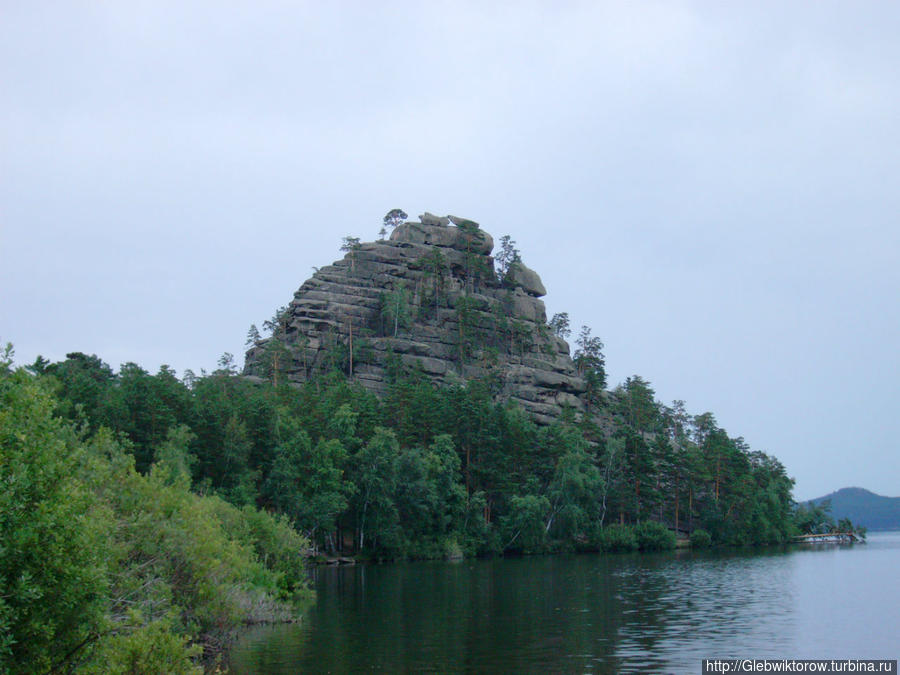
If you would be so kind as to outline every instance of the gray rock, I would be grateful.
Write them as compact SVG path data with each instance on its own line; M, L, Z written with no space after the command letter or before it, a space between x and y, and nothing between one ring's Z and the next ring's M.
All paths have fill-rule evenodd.
M517 287L513 294L513 312L516 317L523 318L533 322L545 322L546 312L543 301L524 293L523 289Z
M450 219L447 217L440 217L428 212L426 212L418 217L423 225L440 226L447 227L450 223Z
M520 287L527 293L535 297L541 297L546 295L546 290L537 273L521 263L517 263L511 266L508 276L509 281L516 286Z
M354 379L367 390L382 396L388 389L385 368L389 353L397 354L405 365L419 369L440 385L456 384L491 373L497 376L502 388L498 398L517 401L538 423L550 423L567 407L584 410L579 397L585 390L584 381L577 375L565 341L546 332L546 309L539 298L547 293L538 275L520 263L511 273L512 293L487 274L475 285L464 273L473 263L471 256L481 256L480 267L492 270L493 237L480 228L473 237L458 226L469 221L453 216L441 217L426 213L419 222L408 222L395 227L388 241L364 243L350 256L316 271L296 292L289 306L287 345L293 356L287 379L297 384L317 375L329 362L329 353L337 343L347 344L352 326L354 340L365 340L369 348L361 351L354 363ZM402 286L407 290L411 323L394 337L382 320L381 309L386 294ZM446 261L436 313L432 293L434 281L422 259L436 247ZM467 295L468 315L463 329L485 342L460 363L460 299ZM245 375L263 377L264 341L247 352ZM525 342L498 330L497 317L501 315L532 334Z
M400 246L419 245L435 246L453 249L462 252L469 251L477 255L489 255L493 248L493 237L482 230L478 230L470 240L469 236L457 227L453 227L437 224L427 218L428 223L408 222L397 226L391 233L389 241Z
M477 244L478 247L477 252L486 255L490 255L494 247L494 243L493 238L490 234L483 230L478 231L480 240Z
M421 368L426 374L433 375L445 375L449 369L449 364L443 360L434 358L417 356L409 354L401 355L401 360L407 365Z

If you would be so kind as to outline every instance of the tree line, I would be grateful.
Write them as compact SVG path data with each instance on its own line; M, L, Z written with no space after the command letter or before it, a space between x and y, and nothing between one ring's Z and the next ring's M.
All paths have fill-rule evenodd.
M175 437L184 449L182 460L195 493L217 496L231 504L285 515L321 554L351 553L382 559L564 550L602 550L610 527L627 528L650 522L684 537L703 529L715 544L761 544L787 541L794 533L792 482L779 461L722 430L711 413L689 415L682 401L663 406L648 382L637 375L610 391L604 390L602 344L583 328L575 358L578 369L596 378L590 413L577 419L574 410L549 426L538 426L517 406L495 401L498 383L490 377L440 389L420 372L389 358L387 393L381 399L354 383L340 364L297 387L273 376L267 383L240 376L227 356L216 371L180 379L164 365L154 375L129 362L116 371L92 354L72 353L56 364L38 360L30 370L53 385L58 415L93 432L106 428L126 439L138 473L150 472L161 448Z

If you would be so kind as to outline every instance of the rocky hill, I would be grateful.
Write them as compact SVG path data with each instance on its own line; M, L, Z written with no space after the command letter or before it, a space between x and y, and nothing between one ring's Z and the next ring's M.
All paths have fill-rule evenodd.
M348 242L346 257L316 271L298 290L278 321L272 337L259 341L247 353L245 375L271 378L274 370L297 384L334 366L352 374L353 379L374 392L384 393L388 369L398 362L417 369L440 384L453 384L473 378L491 377L499 399L516 401L540 423L549 423L569 406L577 413L583 410L582 395L586 387L569 354L569 344L549 331L543 297L546 292L538 274L516 260L495 264L493 238L474 222L450 216L438 217L425 213L418 222L406 222L396 227L387 240L366 243Z

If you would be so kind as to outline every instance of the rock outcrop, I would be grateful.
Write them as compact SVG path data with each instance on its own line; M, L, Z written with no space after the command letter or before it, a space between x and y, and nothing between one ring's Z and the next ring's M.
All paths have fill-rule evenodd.
M474 222L453 216L440 217L425 213L418 222L407 222L396 227L388 240L361 244L340 260L320 269L299 288L287 309L278 338L285 348L279 368L290 381L299 383L333 366L349 372L352 342L352 378L377 394L385 391L388 364L401 363L417 369L440 384L454 384L473 378L491 377L498 398L516 401L540 423L549 423L569 407L581 412L585 383L577 374L566 342L549 331L542 296L547 293L537 273L515 262L502 280L498 278L492 256L493 238ZM247 352L245 374L262 376L271 371L271 338L261 341Z

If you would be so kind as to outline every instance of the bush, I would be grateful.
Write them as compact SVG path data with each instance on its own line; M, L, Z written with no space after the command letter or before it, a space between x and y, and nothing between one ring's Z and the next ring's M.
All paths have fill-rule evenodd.
M0 359L0 673L48 672L66 665L73 658L81 658L104 627L105 599L108 590L105 548L113 527L88 489L75 477L80 455L73 432L52 414L54 402L48 389L20 370L8 373Z
M501 519L500 526L502 536L506 541L503 551L530 553L540 552L544 549L546 537L546 530L544 524L544 515L550 508L550 504L546 497L533 495L527 495L523 497L515 496L511 499L510 513Z
M283 600L302 600L312 594L307 586L306 561L304 554L309 550L309 542L295 530L286 516L259 510L251 506L237 507L215 497L207 497L218 519L229 537L255 553L256 560L275 576L268 577L277 585L277 594ZM267 590L276 590L272 586Z
M130 612L128 618L119 623L116 632L99 641L89 662L81 664L77 671L81 675L105 675L109 673L165 673L169 675L202 675L204 669L196 662L202 651L199 645L189 645L189 638L180 628L178 616L172 615L147 622L139 612Z
M136 672L200 673L199 656L217 657L230 633L246 621L295 618L296 608L284 600L310 595L303 582L302 552L309 544L283 519L249 508L241 510L213 497L203 497L190 492L185 467L180 465L176 436L147 476L137 473L129 444L102 427L87 441L72 427L53 416L54 401L46 386L23 371L10 372L0 359L0 659L0 674L46 672Z
M653 521L645 521L640 523L634 528L634 532L637 542L638 548L642 551L662 551L674 549L676 544L676 538L673 532L661 524Z
M705 529L696 529L691 534L690 539L690 543L693 548L706 548L710 546L712 542L711 536Z
M188 491L186 483L169 484L170 472L155 466L147 477L136 472L130 454L108 431L101 429L91 440L81 469L85 480L116 523L108 552L111 598L122 598L122 606L114 599L110 606L113 615L121 616L128 610L138 610L141 619L119 626L119 634L142 633L146 636L120 643L128 653L142 653L147 643L154 646L167 617L175 617L172 632L192 636L192 643L202 645L206 657L217 655L233 631L246 622L292 618L296 612L283 601L303 594L301 553L309 544L293 530L282 516L277 518L251 508L239 509L215 497L197 495ZM167 649L174 650L176 642L169 642ZM147 645L148 653L157 649Z
M448 560L459 560L464 558L464 551L455 538L448 538L444 540L443 548L444 546L444 558Z
M599 537L601 550L605 552L621 552L636 551L638 544L633 529L628 526L613 524L601 530Z

